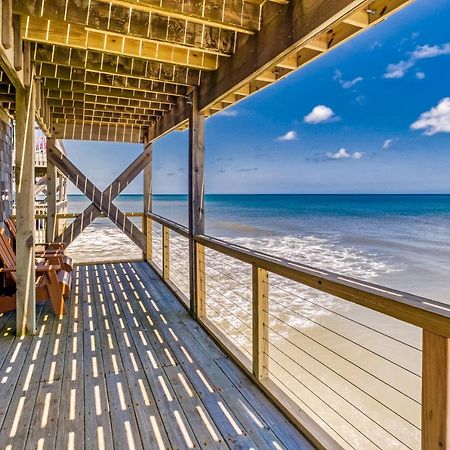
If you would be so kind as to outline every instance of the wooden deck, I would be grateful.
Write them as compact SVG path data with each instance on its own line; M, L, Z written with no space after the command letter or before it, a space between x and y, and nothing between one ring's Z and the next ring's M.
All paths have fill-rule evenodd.
M39 308L38 335L19 339L14 336L15 318L13 313L0 317L0 449L96 448L101 449L207 448L302 449L311 447L302 436L223 353L199 327L145 262L79 266L74 269L74 285L68 315L61 319L55 318L46 305Z

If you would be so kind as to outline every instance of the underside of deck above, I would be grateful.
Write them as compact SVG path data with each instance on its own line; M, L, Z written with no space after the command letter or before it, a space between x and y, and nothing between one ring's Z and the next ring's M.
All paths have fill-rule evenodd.
M6 108L14 110L15 94L14 86L26 82L27 76L20 72L31 71L39 81L37 91L38 119L46 133L56 138L137 142L150 141L174 129L185 128L189 115L191 91L197 90L200 113L208 117L282 78L355 35L382 20L406 4L410 0L187 0L180 2L169 0L37 0L3 0L2 51L5 60L9 60L0 83L0 98Z

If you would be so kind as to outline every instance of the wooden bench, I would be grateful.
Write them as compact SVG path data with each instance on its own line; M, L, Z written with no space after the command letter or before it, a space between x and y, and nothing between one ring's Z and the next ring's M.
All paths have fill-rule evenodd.
M71 273L64 270L58 265L52 265L44 262L36 264L35 273L36 295L36 301L41 302L46 300L50 300L55 314L60 315L65 314L65 304L64 299L69 295L71 283ZM0 227L0 261L3 266L0 271L4 276L2 291L0 294L0 313L7 312L16 309L16 285L17 281L16 272L17 261L15 252L4 230Z

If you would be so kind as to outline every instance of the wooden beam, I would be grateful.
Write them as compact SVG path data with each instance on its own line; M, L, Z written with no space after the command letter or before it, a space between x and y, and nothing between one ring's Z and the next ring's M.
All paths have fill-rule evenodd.
M170 110L170 105L163 103L130 99L121 99L90 96L83 96L82 94L81 98L73 99L50 98L46 97L47 105L52 108L57 107L76 109L92 109L96 111L103 111L126 112L134 114L144 114L151 110L163 112Z
M21 38L28 41L101 52L108 54L125 56L158 62L174 64L202 70L215 70L219 63L219 53L206 52L194 47L176 46L166 42L156 42L152 40L136 38L127 34L107 33L100 31L87 29L86 26L64 22L60 22L38 17L22 16L22 25Z
M238 47L233 57L223 61L218 70L210 74L205 73L200 91L200 110L205 109L241 85L247 82L277 63L321 31L325 30L334 23L347 15L365 3L365 0L291 0L288 6L274 6L274 13L270 15L268 21L264 23L258 35L248 37L246 44Z
M432 331L424 329L423 334L422 361L422 450L426 450L445 449L450 447L450 338L436 334Z
M162 273L164 280L170 280L170 229L163 225L162 228Z
M148 101L152 101L156 103L162 103L170 105L175 104L177 98L166 94L161 94L149 92L135 91L127 89L117 88L110 87L110 88L88 85L81 82L73 82L62 80L55 80L58 82L52 83L45 83L45 95L50 98L61 98L70 99L83 98L83 96L112 97L116 98Z
M62 123L57 123L52 126L52 134L58 139L92 140L97 141L142 143L144 131L149 127L143 127L139 125L133 126L121 124L105 124L77 122L66 122Z
M151 218L147 215L152 213L153 209L152 196L153 198L152 189L152 160L145 166L143 173L143 211L144 215L143 224L143 231L146 236L147 242L146 250L144 253L144 258L148 261L152 261L153 231L153 226ZM148 142L148 136L145 134L144 141L144 150L148 149L152 156L153 151L152 144Z
M169 82L187 86L199 84L200 80L201 71L194 69L173 64L158 62L125 56L108 54L100 51L95 51L44 44L35 44L33 58L35 62L51 63L64 66L89 70L107 74L142 78L164 82Z
M51 107L52 115L54 117L58 117L57 114L62 115L59 117L66 115L95 115L99 117L121 118L141 120L147 118L155 119L162 116L164 112L157 110L143 110L139 113L109 109L98 109L91 107L83 109L79 108Z
M119 33L129 32L132 36L161 39L168 34L170 39L175 42L185 41L192 43L201 39L201 31L213 35L222 34L235 31L248 34L258 30L260 9L243 4L242 0L227 4L225 8L217 2L209 4L195 6L185 2L182 8L176 6L169 0L155 2L151 0L115 0L111 6L110 1L102 0L92 0L88 3L77 4L72 2L53 0L47 0L34 4L26 0L15 0L14 10L15 14L37 16L59 21L63 20L97 29L101 29Z
M64 115L52 114L53 119L53 123L56 125L60 123L67 124L72 123L77 124L81 123L85 125L86 124L97 124L101 125L106 124L106 125L111 124L125 126L148 126L152 119L151 117L147 117L144 119L133 119L119 118L103 117L99 117L95 115Z
M159 94L167 94L173 96L185 96L187 93L187 87L182 85L146 79L101 73L78 68L57 65L49 63L37 63L36 68L36 74L45 80L54 79L83 82L87 84L101 87L129 89L135 91L141 91Z
M131 182L141 171L151 163L152 153L150 148L146 148L139 156L128 165L102 193L102 204L108 208L111 203ZM95 219L101 215L102 210L92 203L73 221L57 239L57 241L64 242L68 245L76 239L82 231L88 227Z
M194 241L194 235L201 235L205 233L204 198L204 115L199 112L198 93L195 88L190 97L191 103L189 123L189 198L188 202L189 206L189 229L190 237L189 241L190 257L190 308L193 315L197 317L203 293L199 290L199 277L205 271L205 267L197 267L200 260L197 255L197 247Z
M13 35L13 39L14 45L13 44L14 60L13 58L14 63L14 67L16 71L21 71L23 68L23 53L22 46L21 31L20 27L21 25L19 16L12 16Z
M89 9L84 8L72 1L66 3L63 17L52 2L47 0L41 4L31 3L26 0L15 0L13 13L23 16L29 28L42 29L48 30L48 34L64 32L64 25L70 25L70 31L80 39L80 33L77 29L86 30L111 37L140 40L144 43L161 44L168 49L179 48L226 55L233 52L235 32L229 30L220 29L209 24L205 27L191 23L186 20L175 20L155 14L138 11L116 4L111 5L91 0ZM52 22L47 25L42 21Z
M219 68L215 72L203 73L199 93L199 107L202 112L206 112L222 100L255 80L256 78L304 47L307 42L336 23L358 10L368 2L365 0L291 0L288 6L272 5L260 31L255 36L248 36L242 44L237 46L235 54L231 57L223 60ZM152 130L152 140L185 123L189 115L189 109L180 105L160 120ZM262 83L266 85L271 83Z
M51 77L75 81L82 81L89 85L110 88L118 88L152 93L157 94L164 94L172 96L185 96L187 93L187 87L183 85L164 81L160 81L132 76L112 75L107 73L95 72L78 68L71 68L64 66L55 66L51 64L42 64L42 74L47 77Z
M57 211L57 170L55 165L47 158L47 206L46 239L47 242L54 242L57 235L57 221L56 217Z
M10 49L13 45L13 38L12 17L12 13L13 9L12 4L12 0L2 0L2 6L1 4L2 12L2 33L1 31L2 38L2 46L6 49Z
M160 0L156 2L151 0L115 0L115 3L141 11L168 17L183 21L187 20L191 22L207 26L214 26L242 33L251 34L259 29L259 24L260 10L259 5L253 5L244 0L236 0L225 5L220 1L184 2L181 11L179 6L171 0ZM108 0L100 0L100 1L108 3Z
M107 217L143 251L146 245L145 237L138 227L137 227L109 200L110 194L106 194L98 188L55 146L48 146L47 151L47 159L51 161L94 205L99 210L105 213Z
M252 360L253 374L259 380L267 378L269 373L268 369L269 361L269 305L269 278L268 271L260 268L256 265L252 265L252 272L252 339L253 345Z
M17 231L16 240L17 276L16 305L16 331L19 336L29 333L34 334L36 327L36 311L34 235L35 226L34 215L35 139L34 120L35 100L33 82L28 87L21 89L16 89L16 144L15 165L16 171L15 175L16 189L15 199L16 207L16 223Z

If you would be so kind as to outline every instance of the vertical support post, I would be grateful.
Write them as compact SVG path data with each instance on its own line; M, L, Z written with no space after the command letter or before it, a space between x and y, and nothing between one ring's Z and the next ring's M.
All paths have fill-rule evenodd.
M200 258L197 257L197 250L199 247L195 244L194 237L205 233L204 199L204 114L200 113L198 99L198 92L195 88L191 94L191 108L189 120L189 196L188 200L189 206L189 231L190 237L189 241L190 259L189 263L190 273L190 310L192 315L197 319L201 300L201 293L198 288L199 284L198 277L199 273L205 273L205 260L204 255Z
M205 248L202 244L194 243L196 249L195 253L196 259L195 269L196 269L196 290L197 302L196 300L197 308L197 318L206 318L206 284L205 261Z
M11 48L13 44L13 39L12 16L12 0L2 0L2 44L5 49Z
M261 380L268 377L268 366L269 362L268 353L268 347L269 333L268 329L269 323L269 308L268 301L269 297L268 278L268 272L258 267L254 264L252 267L252 314L253 362L253 373L257 379Z
M16 314L17 334L22 335L35 332L36 320L35 285L35 263L34 240L35 225L34 216L34 192L35 170L35 143L34 114L35 108L33 83L29 82L24 89L16 88L16 138L15 173L16 193L15 197L16 207L16 225L17 229L16 246L17 267Z
M170 229L163 225L162 228L162 242L163 246L162 251L163 278L166 280L170 280Z
M152 259L152 248L153 228L152 219L148 216L152 211L152 143L147 142L148 139L146 135L144 138L144 150L150 147L151 156L150 161L145 167L143 172L144 186L143 192L144 194L144 206L143 211L144 215L143 220L143 232L146 237L146 251L144 255L145 260L150 262Z
M57 212L57 186L58 178L56 166L47 158L47 212L46 235L46 242L53 242L57 234L57 222L56 218ZM52 137L49 141L54 139Z
M431 331L423 329L422 363L422 450L445 449L450 447L450 339L436 334Z

